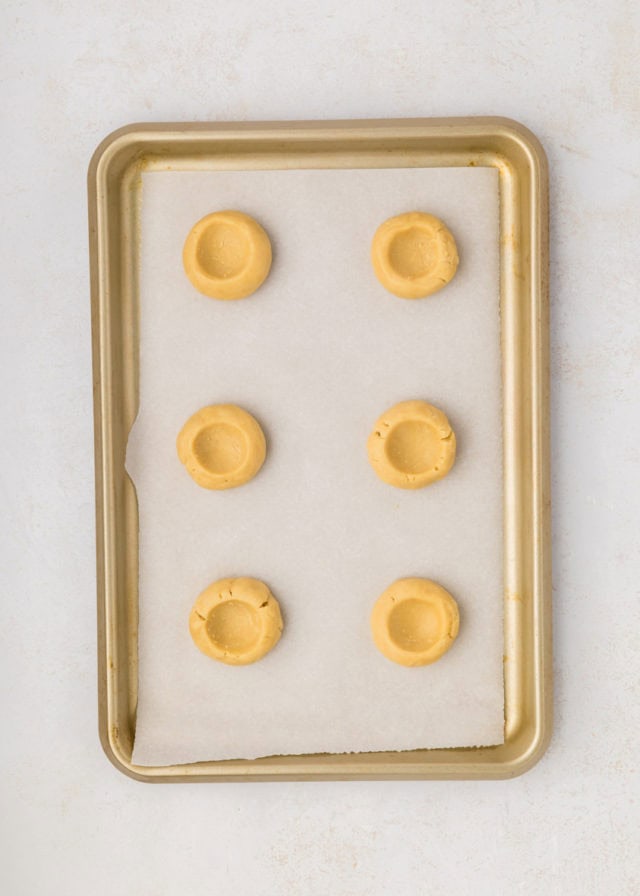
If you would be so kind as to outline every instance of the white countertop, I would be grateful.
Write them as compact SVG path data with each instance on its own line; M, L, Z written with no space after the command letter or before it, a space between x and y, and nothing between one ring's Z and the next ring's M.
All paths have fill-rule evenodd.
M169 3L5 1L2 11L2 257L4 313L0 352L3 376L2 500L7 520L3 532L2 669L4 677L1 797L6 831L0 885L9 896L124 893L139 896L226 894L488 894L636 894L640 886L638 769L639 587L640 334L638 328L638 210L640 199L639 7L630 0L589 5L578 2L389 2L317 3L201 2ZM540 136L551 168L552 393L554 514L555 734L547 755L531 772L514 781L147 786L116 773L101 752L96 732L95 603L90 335L85 174L91 153L104 134L130 121L383 117L497 114L518 118Z

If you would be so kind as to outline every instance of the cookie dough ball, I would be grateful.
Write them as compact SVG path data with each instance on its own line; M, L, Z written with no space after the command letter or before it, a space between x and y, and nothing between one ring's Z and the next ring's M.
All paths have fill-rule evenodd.
M436 662L452 645L459 631L459 613L456 601L444 588L431 580L420 578L404 578L397 581L380 596L374 606L371 616L371 627L374 643L381 653L394 662L409 667L421 666Z
M456 439L446 415L441 410L421 400L411 400L398 403L382 415L377 421L367 443L369 460L377 475L385 482L396 487L406 489L418 489L444 477L453 465L456 453Z
M250 577L221 579L208 586L198 597L190 613L189 624L191 636L196 646L209 657L230 665L246 665L257 661L266 655L276 644L280 638L283 627L283 622L278 602L264 582Z
M193 286L200 292L209 297L224 300L241 299L254 293L265 280L271 267L272 255L270 240L263 228L250 216L238 211L221 211L207 215L195 224L187 237L183 251L183 262L185 271Z
M459 260L454 237L443 222L432 215L420 212L409 212L388 219L377 230L373 239L371 254L374 271L379 281L388 291L401 298L412 299L425 297L439 290L451 280L456 272Z
M266 455L266 441L260 425L252 415L238 406L230 404L222 404L201 408L185 424L177 438L177 450L179 458L195 482L203 488L221 490L240 486L252 479L263 465Z

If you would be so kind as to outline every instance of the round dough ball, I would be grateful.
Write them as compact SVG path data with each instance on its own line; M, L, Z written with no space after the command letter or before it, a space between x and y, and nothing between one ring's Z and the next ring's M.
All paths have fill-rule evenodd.
M199 595L190 613L189 626L191 636L196 646L209 657L230 665L245 665L255 662L265 656L276 644L280 638L283 627L283 622L278 602L264 582L250 577L224 578L211 584Z
M183 262L185 271L193 286L200 292L209 297L224 300L241 299L254 293L265 280L271 267L272 255L270 240L263 228L250 216L238 211L227 210L209 214L196 223L187 237L183 251Z
M418 400L409 400L397 404L384 413L377 421L367 443L369 460L377 475L385 482L396 487L406 489L417 489L443 478L450 470L455 460L456 450L455 435L444 412L424 401Z
M453 236L444 223L433 215L420 212L409 212L388 219L377 230L373 239L371 254L374 271L381 284L390 292L399 297L409 299L422 298L434 293L448 283L456 273L459 261L456 244Z
M266 441L260 425L252 415L238 406L230 404L221 404L203 408L190 417L177 437L177 450L179 458L195 482L203 488L219 490L233 488L244 484L255 476L263 465L266 455Z
M459 631L459 613L456 601L444 588L431 580L420 578L404 578L397 581L380 596L374 605L370 620L373 639L376 646L387 658L401 665L411 667L426 665L437 661L452 645Z

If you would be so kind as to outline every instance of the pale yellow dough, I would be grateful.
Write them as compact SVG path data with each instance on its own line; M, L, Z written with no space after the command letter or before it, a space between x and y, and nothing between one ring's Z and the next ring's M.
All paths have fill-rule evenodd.
M374 605L370 620L373 639L376 646L387 658L401 665L411 667L427 665L436 661L450 648L459 631L459 613L456 601L444 588L431 580L420 578L405 578L398 580L381 595Z
M199 595L190 613L189 626L191 636L196 646L209 657L230 665L245 665L255 662L265 656L276 644L280 638L283 627L283 622L278 602L264 582L250 577L224 578L211 584Z
M374 271L379 281L389 291L400 298L413 299L425 297L439 290L451 280L456 272L459 261L456 244L452 234L441 220L432 215L421 212L409 212L388 219L377 230L373 238L371 257Z
M237 211L227 210L209 214L196 223L187 237L183 251L183 262L185 271L193 286L200 292L209 297L224 300L241 299L254 293L265 280L271 267L272 255L270 240L263 228L250 215Z
M455 460L456 450L455 435L444 412L424 401L418 400L409 400L397 404L384 413L377 421L367 443L369 460L377 475L385 482L396 487L406 489L418 489L444 477L450 470Z
M197 484L208 489L222 490L242 485L254 477L263 465L266 455L266 441L260 425L252 415L238 406L230 404L221 404L203 408L190 417L177 437L177 450L179 458Z

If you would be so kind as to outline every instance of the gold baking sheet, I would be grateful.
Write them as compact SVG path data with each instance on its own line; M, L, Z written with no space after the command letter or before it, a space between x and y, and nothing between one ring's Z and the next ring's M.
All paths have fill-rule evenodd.
M133 125L111 135L96 151L89 172L89 183L95 390L100 732L104 749L117 767L136 778L158 781L187 780L506 777L525 771L543 753L550 731L551 699L548 468L547 248L547 178L544 154L534 137L521 125L502 119L423 120L241 124ZM124 469L126 440L137 409L137 256L135 224L141 169L152 167L179 170L225 169L438 167L472 165L497 167L500 185L501 277L501 319L504 413L505 744L493 747L329 755L286 756L156 767L133 766L131 759L137 697L137 551L138 523L135 493Z

